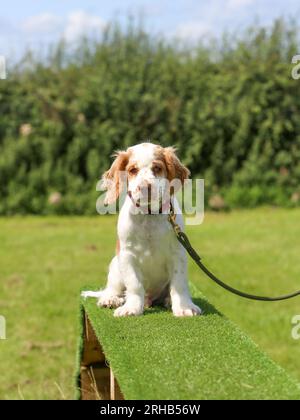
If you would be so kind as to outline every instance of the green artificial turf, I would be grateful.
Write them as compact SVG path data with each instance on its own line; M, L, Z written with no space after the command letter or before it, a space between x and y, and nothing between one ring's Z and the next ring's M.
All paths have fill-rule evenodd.
M300 389L298 384L281 368L272 361L244 333L209 304L202 294L193 286L194 301L204 309L204 316L191 318L176 318L167 310L160 308L147 309L143 317L114 318L112 309L98 309L94 299L82 300L82 305L89 318L126 399L294 399L300 399Z

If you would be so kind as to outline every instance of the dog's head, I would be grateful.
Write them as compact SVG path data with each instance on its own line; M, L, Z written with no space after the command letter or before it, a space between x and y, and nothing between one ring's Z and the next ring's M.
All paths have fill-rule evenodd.
M176 155L174 147L164 147L150 143L143 143L129 148L125 151L119 151L114 155L115 159L110 169L105 172L102 178L102 187L107 191L105 199L105 204L111 204L117 200L122 190L126 185L129 192L135 203L142 207L154 204L161 204L166 196L173 194L183 183L189 176L190 172L180 161Z

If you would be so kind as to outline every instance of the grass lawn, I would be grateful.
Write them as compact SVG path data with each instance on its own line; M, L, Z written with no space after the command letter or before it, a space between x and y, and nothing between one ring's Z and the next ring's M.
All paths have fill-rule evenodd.
M85 284L104 284L107 267L115 247L115 218L99 216L92 218L39 218L27 217L0 219L0 314L6 316L8 340L0 341L0 399L13 398L17 399L50 398L71 399L74 395L73 378L77 336L79 289ZM204 258L204 262L225 280L251 293L276 295L300 288L300 210L259 209L250 211L233 212L228 214L207 214L203 226L187 228L192 242ZM296 314L300 314L300 298L280 303L265 303L248 301L231 295L214 285L190 261L190 278L217 308L238 325L255 340L258 345L300 382L300 342L291 339L291 318Z

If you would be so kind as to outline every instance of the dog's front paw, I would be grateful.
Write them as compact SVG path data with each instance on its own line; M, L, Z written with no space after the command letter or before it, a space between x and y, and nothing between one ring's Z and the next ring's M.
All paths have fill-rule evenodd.
M123 304L125 305L121 306L114 311L114 316L116 317L135 316L142 315L143 313L143 307L138 306L134 306L127 304Z
M99 297L97 304L100 307L113 308L117 308L124 304L125 300L123 297L120 297L115 295L111 295L103 293L103 295Z
M186 305L178 306L172 308L172 309L174 316L179 317L190 317L200 315L202 314L202 310L198 306L191 302Z

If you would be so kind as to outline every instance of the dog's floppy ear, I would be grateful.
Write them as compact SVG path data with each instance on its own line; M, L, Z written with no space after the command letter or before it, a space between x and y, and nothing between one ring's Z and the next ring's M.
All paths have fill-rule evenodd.
M183 185L184 181L184 180L189 178L190 173L189 169L184 166L180 161L176 155L176 149L173 147L167 147L165 148L164 149L164 156L166 164L168 174L168 178L170 182L175 179L179 179Z
M109 205L115 202L118 198L121 192L123 187L124 179L122 181L122 174L124 177L124 172L128 163L129 157L129 153L126 151L118 151L113 155L115 159L110 169L103 174L102 178L101 189L107 191L104 201L104 205Z

